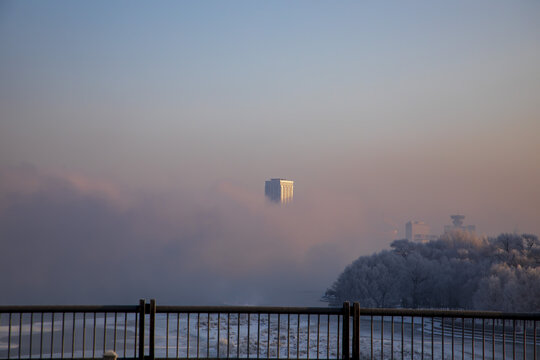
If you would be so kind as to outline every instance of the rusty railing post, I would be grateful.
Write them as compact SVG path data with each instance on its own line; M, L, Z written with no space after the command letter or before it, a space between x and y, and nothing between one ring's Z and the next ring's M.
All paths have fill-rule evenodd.
M145 299L140 299L139 304L139 358L140 360L144 360L145 340L145 325L146 303Z
M353 307L353 360L359 360L360 358L360 305L358 302L354 302Z
M156 304L156 300L151 298L150 303L150 309L149 313L150 317L149 338L149 358L150 360L154 360L155 358L155 326Z
M342 358L346 360L350 360L350 338L349 334L350 320L350 303L347 301L343 303L343 320L342 325L343 323L342 334Z

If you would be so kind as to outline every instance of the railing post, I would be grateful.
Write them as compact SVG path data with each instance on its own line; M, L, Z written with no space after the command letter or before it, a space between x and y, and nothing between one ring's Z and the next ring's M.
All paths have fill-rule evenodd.
M150 309L149 316L150 314L149 341L149 358L150 360L154 360L155 358L155 324L156 304L156 300L151 298L150 303Z
M347 301L343 303L343 318L342 341L342 358L346 360L350 360L350 352L349 345L350 347L349 338L350 315L350 303Z
M358 302L354 302L353 307L353 360L359 360L360 358L360 305Z
M145 299L140 299L139 304L139 358L140 360L144 360L145 338L145 313L146 303Z

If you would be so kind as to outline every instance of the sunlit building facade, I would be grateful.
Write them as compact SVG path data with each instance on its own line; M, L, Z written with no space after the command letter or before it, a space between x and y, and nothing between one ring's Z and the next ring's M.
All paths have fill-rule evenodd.
M270 200L277 203L285 204L290 203L293 199L293 195L294 181L277 178L265 181L265 196Z

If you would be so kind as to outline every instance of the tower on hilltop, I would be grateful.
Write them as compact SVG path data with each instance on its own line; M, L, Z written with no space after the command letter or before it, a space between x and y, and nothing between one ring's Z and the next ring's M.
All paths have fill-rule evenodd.
M463 223L465 216L456 214L457 215L451 215L452 223L454 224L450 225L446 225L444 228L445 233L447 233L453 231L459 230L460 231L473 232L477 231L475 225L463 225Z
M291 202L293 198L294 181L277 178L273 178L273 179L265 181L265 196L270 200L277 203L285 204Z

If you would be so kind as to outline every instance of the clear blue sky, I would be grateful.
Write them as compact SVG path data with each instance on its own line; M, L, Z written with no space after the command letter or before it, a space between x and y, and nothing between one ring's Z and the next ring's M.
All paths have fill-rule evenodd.
M66 180L85 196L98 192L128 209L142 197L153 205L155 218L179 216L201 218L170 199L189 195L196 206L234 213L228 205L215 205L215 193L226 193L243 211L268 216L259 201L265 178L284 177L297 181L296 200L305 204L294 231L277 219L285 234L298 231L293 253L302 257L328 245L341 249L334 271L358 255L386 247L397 229L402 237L405 221L417 219L430 223L435 234L441 231L450 213L461 212L486 235L515 230L540 234L540 5L538 1L367 2L349 1L172 1L168 2L98 1L1 1L0 6L0 166L5 178L18 179L20 168L33 167L38 179L2 187L3 194L36 190L43 177ZM213 237L242 237L220 228ZM185 230L171 227L169 237ZM219 220L236 229L235 220ZM265 233L267 224L249 234Z

